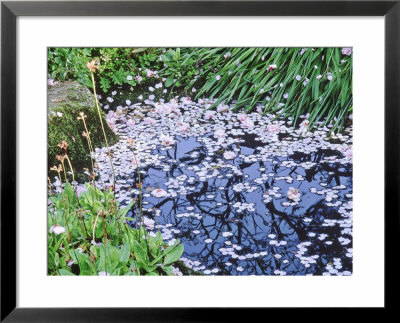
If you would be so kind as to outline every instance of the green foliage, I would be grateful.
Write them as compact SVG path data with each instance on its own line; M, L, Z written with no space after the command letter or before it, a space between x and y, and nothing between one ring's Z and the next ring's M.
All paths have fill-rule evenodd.
M160 58L164 64L164 68L161 72L161 75L166 78L165 83L165 87L169 88L172 97L173 92L177 90L178 94L180 89L185 87L193 78L196 74L195 61L190 55L185 56L185 59L181 58L181 50L178 48L174 49L168 49Z
M160 232L151 237L143 227L132 228L127 225L127 220L134 220L126 217L128 210L132 208L134 202L123 209L120 209L112 191L102 191L90 184L86 184L86 191L78 195L70 184L66 182L62 193L50 196L50 202L48 216L48 274L53 275L113 275L173 275L173 267L183 253L183 246L177 239L171 247L164 241ZM53 228L55 226L62 227L66 231L61 233Z
M48 48L48 73L51 78L63 81L71 79L76 80L87 87L92 88L92 83L86 65L87 62L94 59L99 63L99 71L96 75L96 82L99 82L101 90L105 93L112 87L119 86L125 86L134 88L149 85L155 85L151 77L147 77L146 68L159 69L162 63L158 59L162 49L154 48ZM134 78L139 75L142 79L140 82Z
M92 54L92 50L89 48L58 48L54 49L50 48L48 50L48 72L50 77L56 79L63 81L71 79L77 80L82 84L88 87L92 87L91 86L90 74L84 72L86 68L86 64L89 60Z
M49 76L62 80L72 78L90 87L85 63L93 58L100 62L100 72L96 74L103 93L116 86L137 90L139 94L146 95L148 87L163 79L169 97L191 93L193 86L197 89L196 98L213 98L217 99L211 109L222 103L235 103L235 110L253 111L258 103L263 106L263 112L267 113L292 117L294 126L298 123L298 117L303 114L309 114L309 127L326 117L325 124L333 123L332 131L341 131L349 114L351 114L353 105L352 92L352 56L343 55L340 48L187 48L164 49L160 48L49 48ZM147 77L146 68L159 72L154 76ZM154 93L157 99L162 96L160 89ZM140 83L136 80L135 75L142 78Z
M301 114L310 114L309 118L310 126L323 117L327 117L325 124L333 122L333 130L342 130L347 116L352 112L352 56L342 55L341 48L318 48L314 49L286 48L201 48L183 50L182 61L195 56L202 65L198 77L194 79L187 85L187 89L195 86L199 88L196 98L203 97L218 98L211 108L215 107L222 102L228 103L235 99L234 109L244 109L248 112L254 109L257 104L262 103L264 113L276 114L294 117L294 125Z

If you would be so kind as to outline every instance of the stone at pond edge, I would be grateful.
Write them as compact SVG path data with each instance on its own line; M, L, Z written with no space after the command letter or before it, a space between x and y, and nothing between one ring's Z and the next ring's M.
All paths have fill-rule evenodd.
M81 135L85 130L82 121L77 119L81 111L87 116L86 122L90 135L93 147L102 147L106 146L93 94L88 89L77 82L64 82L48 88L48 168L59 164L55 155L61 155L62 151L57 145L64 139L68 144L68 153L75 171L79 173L85 168L91 169L91 165L88 146L86 138ZM105 119L104 113L102 113L103 121L109 145L113 145L118 141L118 137L109 127ZM50 173L51 178L57 175L54 173Z

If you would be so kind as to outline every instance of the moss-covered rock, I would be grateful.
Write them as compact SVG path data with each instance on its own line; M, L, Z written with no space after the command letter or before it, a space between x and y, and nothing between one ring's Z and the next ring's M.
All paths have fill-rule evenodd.
M85 87L76 82L64 82L55 85L48 88L48 168L59 164L55 156L63 153L57 145L64 139L68 144L68 153L75 171L79 174L85 168L91 169L89 150L86 138L81 135L85 130L82 121L77 119L81 111L87 116L86 121L87 126L90 133L91 140L94 147L103 147L106 145L101 127L97 109L95 105L93 94ZM103 111L102 113L103 122L109 145L114 145L118 140L118 136L108 127Z

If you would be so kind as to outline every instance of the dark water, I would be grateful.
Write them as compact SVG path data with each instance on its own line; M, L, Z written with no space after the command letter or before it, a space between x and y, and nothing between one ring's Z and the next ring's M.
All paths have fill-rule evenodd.
M326 271L326 265L335 258L341 259L342 266L341 271L351 271L352 259L346 256L346 251L338 240L346 224L336 208L326 206L324 197L309 192L311 187L322 188L320 182L328 183L328 187L344 185L348 188L340 190L339 197L340 201L347 201L346 193L351 192L352 184L351 180L352 170L350 166L324 164L315 166L307 170L297 166L289 168L279 166L283 160L294 160L298 163L308 161L318 162L322 157L336 153L329 150L321 150L316 153L308 155L297 154L285 159L277 158L272 162L241 163L239 159L233 163L243 171L243 175L224 176L232 172L224 170L218 172L221 178L215 177L202 182L196 181L186 186L195 189L184 196L171 197L162 199L151 197L145 199L150 203L145 207L154 207L162 211L157 220L160 225L173 224L167 230L174 228L180 230L174 236L182 241L185 247L184 257L199 261L210 269L219 268L218 274L227 275L238 274L253 275L271 275L277 270L283 270L289 275L313 273L319 275ZM188 165L201 165L207 155L201 145L192 138L178 138L178 143L174 148L167 151L152 151L177 161L168 172L152 167L148 169L143 179L143 187L159 187L168 190L163 181L183 175L197 177L193 171L180 169L177 164L184 163ZM267 173L273 173L277 176L303 176L305 180L288 184L283 180L277 181L273 178L251 192L242 191L238 192L232 189L235 184L247 182L262 176L258 168L265 168ZM291 187L299 188L303 198L299 206L292 207L284 207L275 199L265 204L263 194L275 185L283 192L281 200L286 200L285 193ZM296 255L300 242L311 242L304 256L319 255L307 269ZM253 137L245 136L245 142L241 144L241 152L246 155L254 152ZM221 253L221 248L232 248L232 244L239 246L233 251L239 256L253 255L252 257L241 260ZM246 211L238 212L232 205L238 202L243 203L254 203L255 212ZM180 213L198 213L203 218L185 217L177 217ZM332 244L326 245L327 237L323 240L317 239L322 234L327 234ZM273 240L284 241L283 245L277 246L269 244ZM196 159L187 156L196 151L200 153ZM254 254L265 251L269 254L254 257ZM232 236L224 237L223 232L231 232ZM239 265L243 268L242 273L235 270ZM205 243L205 239L212 239L212 243ZM316 234L313 238L309 236L309 232ZM193 234L194 230L200 230L199 234ZM305 216L311 221L305 222ZM227 267L226 262L233 263ZM271 239L270 234L276 235Z
M213 135L215 130L230 123L224 119L215 126L202 126L205 130L201 133L195 132L182 135L176 132L171 120L149 113L158 121L156 125L139 128L143 121L139 121L133 126L126 125L126 116L117 117L116 130L122 137L121 143L113 147L117 171L117 183L122 183L119 199L122 205L127 205L132 198L137 198L138 192L135 186L138 180L135 168L129 166L126 155L131 153L125 141L127 137L135 137L142 146L138 154L144 191L144 213L147 218L155 220L154 232L158 229L162 232L165 240L179 239L184 245L183 259L189 266L206 274L226 275L349 275L352 271L352 162L342 162L345 158L337 145L312 139L301 139L303 147L315 144L316 149L296 148L299 137L288 132L280 133L274 141L260 140L258 132L264 130L261 117L253 116L255 129L236 132L237 125L228 128L233 141L226 140L221 145ZM204 110L191 107L182 109L182 115L193 126ZM171 134L177 143L169 147L161 145L157 135L161 132ZM297 188L302 197L298 202L288 199L289 188ZM161 188L168 192L168 196L157 198L150 193L156 188ZM235 151L235 158L231 160L224 159L223 151ZM135 216L135 206L128 215ZM281 148L293 145L294 149Z

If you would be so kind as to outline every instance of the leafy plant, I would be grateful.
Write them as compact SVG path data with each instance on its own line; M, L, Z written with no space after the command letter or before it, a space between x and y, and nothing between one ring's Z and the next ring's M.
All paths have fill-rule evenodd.
M48 272L52 275L172 275L174 269L173 264L178 261L184 250L183 246L177 239L172 246L163 241L162 235L159 231L152 237L141 225L138 229L128 226L127 221L136 221L126 215L135 202L122 209L119 208L118 204L113 197L113 191L102 191L90 184L86 184L86 191L78 195L70 183L66 181L62 193L50 196L50 200L48 220Z
M293 117L295 123L300 115L309 114L309 127L311 128L314 123L326 117L324 124L333 123L332 131L342 129L347 116L352 112L352 59L351 52L342 53L340 48L318 48L314 49L296 48L199 48L183 50L182 61L194 56L201 62L200 74L187 85L187 90L195 85L200 88L196 97L217 98L210 109L221 103L235 101L234 107L236 110L243 109L247 112L253 110L260 103L263 107L263 113L268 113Z
M146 68L161 69L161 62L157 59L161 53L161 49L153 48L48 48L48 73L51 78L63 81L70 79L78 80L82 84L88 87L92 88L92 81L87 73L86 64L90 59L95 59L98 63L99 71L96 75L96 82L99 82L101 90L105 93L113 87L120 86L124 86L128 88L134 88L144 86L152 81L152 77L147 77Z
M51 78L57 79L63 81L71 79L74 79L78 81L82 84L88 87L91 87L91 81L89 75L85 71L85 65L89 58L92 54L92 48L48 48L48 73Z
M193 78L196 74L196 70L195 66L194 61L191 56L187 55L183 60L181 57L181 51L179 47L175 49L168 49L160 58L164 65L164 69L161 70L161 75L166 78L165 83L165 87L170 89L171 97L174 89L179 91L179 89L186 86Z

